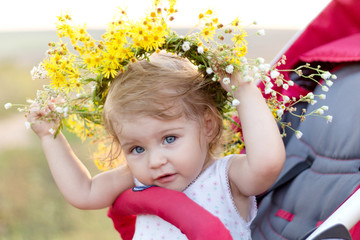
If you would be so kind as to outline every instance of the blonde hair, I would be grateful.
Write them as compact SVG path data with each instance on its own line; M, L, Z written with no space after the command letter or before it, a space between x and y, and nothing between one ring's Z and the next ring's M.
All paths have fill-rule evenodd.
M103 114L105 126L108 132L113 139L112 153L110 153L110 158L115 158L119 156L121 152L121 147L114 128L115 120L121 117L134 116L138 117L145 116L149 116L164 120L169 120L184 116L189 119L197 121L202 128L204 125L204 115L207 111L212 115L215 123L214 136L213 140L209 145L209 153L213 154L218 145L223 130L222 117L216 106L214 99L214 94L209 91L209 87L201 73L199 73L195 66L186 59L170 54L161 52L150 56L150 61L144 60L130 64L127 70L112 81L104 106Z

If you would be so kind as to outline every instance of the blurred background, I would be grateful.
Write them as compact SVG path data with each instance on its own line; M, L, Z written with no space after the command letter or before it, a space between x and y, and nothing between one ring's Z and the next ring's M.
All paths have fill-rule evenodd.
M86 22L90 33L98 40L119 6L126 7L130 16L136 18L142 15L151 4L151 0L104 0L100 2L88 1L15 0L3 2L0 11L0 172L0 240L63 239L120 239L106 215L107 210L85 211L74 208L65 201L55 185L42 152L39 140L32 132L25 129L25 117L14 108L7 110L3 107L5 103L24 103L27 98L34 98L36 90L48 82L31 80L30 70L42 60L48 47L48 42L57 41L55 29L56 16L67 11L71 14L75 23L81 25ZM239 16L245 26L254 21L258 22L257 26L248 28L248 57L254 58L262 56L269 63L300 30L306 26L331 0L305 0L301 1L289 0L200 0L196 1L178 0L178 13L172 27L183 34L197 22L198 13L209 8L213 9L224 24ZM73 135L65 132L74 150L93 174L99 173L91 158L91 146L88 142L83 143ZM266 35L262 37L256 36L257 29L265 29Z

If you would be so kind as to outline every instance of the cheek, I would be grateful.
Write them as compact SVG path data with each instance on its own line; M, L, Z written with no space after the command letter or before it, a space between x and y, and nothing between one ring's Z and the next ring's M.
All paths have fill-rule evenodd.
M204 135L199 135L198 142L198 144L197 142L199 148L198 151L200 151L202 154L207 153L207 152L209 148L210 138Z
M143 175L143 174L145 167L146 166L142 166L141 162L139 160L138 162L130 160L127 160L127 164L130 170L134 176L134 177L138 178L139 176Z
M187 171L192 172L197 171L202 168L205 163L205 162L207 155L207 148L206 143L199 141L199 139L196 139L196 142L192 142L194 143L188 145L188 148L178 153L180 158L180 156L186 157L182 160L187 162L185 163L187 164L183 164L186 169L187 167Z
M151 183L151 179L150 175L145 166L140 165L138 164L134 164L130 165L128 164L130 170L132 174L137 180L146 185L150 185Z

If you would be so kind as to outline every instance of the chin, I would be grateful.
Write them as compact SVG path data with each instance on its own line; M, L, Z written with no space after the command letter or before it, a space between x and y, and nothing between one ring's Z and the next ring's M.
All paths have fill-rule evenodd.
M188 186L173 186L169 185L167 186L159 186L161 187L172 190L181 192L185 190L187 187Z

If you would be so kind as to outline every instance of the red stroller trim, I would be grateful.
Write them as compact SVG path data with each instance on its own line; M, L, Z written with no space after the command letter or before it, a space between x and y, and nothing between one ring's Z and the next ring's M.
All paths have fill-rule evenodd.
M113 221L115 227L120 234L123 240L129 240L133 237L135 229L135 215L142 214L147 214L156 215L180 229L182 233L186 235L189 240L233 240L229 231L218 218L196 203L187 197L184 193L158 187L151 187L141 191L134 191L130 189L121 194L109 210L108 215Z

